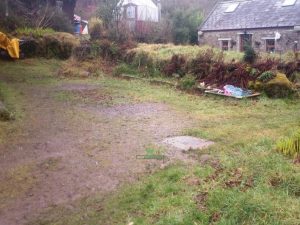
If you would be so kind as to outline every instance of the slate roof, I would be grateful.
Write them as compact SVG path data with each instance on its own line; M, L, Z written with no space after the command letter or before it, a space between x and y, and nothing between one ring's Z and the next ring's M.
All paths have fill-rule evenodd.
M300 25L300 0L296 0L295 5L291 6L282 6L284 0L233 0L235 1L218 2L214 8L207 18L199 28L199 30L203 31L216 30L232 30L241 29L260 28L283 27L290 27ZM225 12L228 7L230 3L237 3L238 1L239 5L234 12L228 13Z

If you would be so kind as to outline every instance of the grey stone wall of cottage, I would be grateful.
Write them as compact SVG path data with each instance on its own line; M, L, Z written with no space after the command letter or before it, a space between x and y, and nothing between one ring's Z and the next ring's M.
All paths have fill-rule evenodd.
M258 29L247 29L246 32L248 34L252 34L252 46L256 51L261 52L266 52L266 39L270 39L275 38L275 32L279 33L281 37L275 41L275 52L280 53L280 52L293 51L296 43L298 43L297 46L298 50L300 50L300 31L296 31L293 27L289 28L280 28ZM245 33L244 29L239 30L227 31L203 31L203 33L199 35L199 45L209 45L217 48L221 48L221 40L229 40L229 50L240 51L240 35Z

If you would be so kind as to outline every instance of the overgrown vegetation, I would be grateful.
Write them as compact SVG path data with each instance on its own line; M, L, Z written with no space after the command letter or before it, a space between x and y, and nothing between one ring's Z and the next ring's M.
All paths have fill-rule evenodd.
M248 45L246 45L245 48L243 60L247 63L253 64L256 60L257 58L257 54L253 48L252 46Z
M0 28L7 32L13 32L19 28L29 27L35 29L35 28L39 29L50 28L60 32L72 32L73 30L71 22L71 19L73 19L74 11L76 0L67 0L63 1L62 11L57 8L55 0L35 0L31 1L27 0L9 0L5 1L0 1ZM6 13L6 6L8 10Z
M207 86L218 88L223 88L224 85L228 84L244 88L249 88L266 92L268 96L278 98L291 96L295 89L292 83L295 81L297 72L300 68L300 64L297 58L292 59L289 57L290 53L284 55L281 61L274 56L270 57L266 55L258 55L251 50L245 52L243 58L243 53L227 52L223 52L217 49L207 47L191 46L157 45L151 45L141 44L136 48L127 51L124 60L139 71L143 71L148 70L150 75L160 73L165 76L179 78L183 77L187 74L193 75L197 82L203 83ZM285 79L281 75L275 76L275 75L283 72Z
M296 158L300 157L300 130L299 130L296 132L291 137L283 139L278 142L276 147L278 151L279 151L288 156L290 156Z
M178 9L172 13L170 17L170 19L172 22L172 38L174 43L177 44L197 44L198 42L197 30L202 21L203 17L201 14L199 9L193 9L189 10L185 9Z
M276 74L272 71L265 71L267 72L263 72L257 79L259 81L263 82L267 82L271 80L276 77Z

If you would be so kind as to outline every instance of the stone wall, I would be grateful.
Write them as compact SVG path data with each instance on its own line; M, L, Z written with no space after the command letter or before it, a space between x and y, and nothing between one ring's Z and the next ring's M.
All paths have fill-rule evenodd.
M294 47L296 41L298 42L297 46L299 51L300 47L300 31L296 31L292 28L281 28L279 29L247 29L247 34L252 34L252 46L256 51L265 52L266 50L266 38L275 38L275 32L280 33L281 37L275 43L275 52L279 53L281 52L292 51ZM214 47L221 48L221 39L229 40L229 50L240 51L240 38L241 34L244 34L245 30L241 29L242 30L226 31L204 31L202 35L199 35L199 45L210 45Z

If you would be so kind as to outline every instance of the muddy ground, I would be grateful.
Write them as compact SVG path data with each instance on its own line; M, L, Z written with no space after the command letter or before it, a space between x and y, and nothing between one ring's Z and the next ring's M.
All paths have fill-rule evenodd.
M16 81L1 74L0 79L21 93L23 118L12 122L17 129L10 129L6 141L0 145L1 152L0 157L0 225L19 225L24 224L35 217L48 208L62 204L66 205L91 194L98 193L104 197L117 189L123 184L134 181L145 174L164 165L162 161L136 159L136 155L144 155L147 148L158 148L164 138L182 134L183 130L192 126L193 122L189 116L173 109L169 106L162 103L136 101L124 96L117 96L118 99L123 98L118 104L114 100L115 96L110 94L99 85L69 80L58 81L51 85L45 85ZM171 154L171 160L183 159L188 157L177 154ZM73 96L71 100L63 96Z

